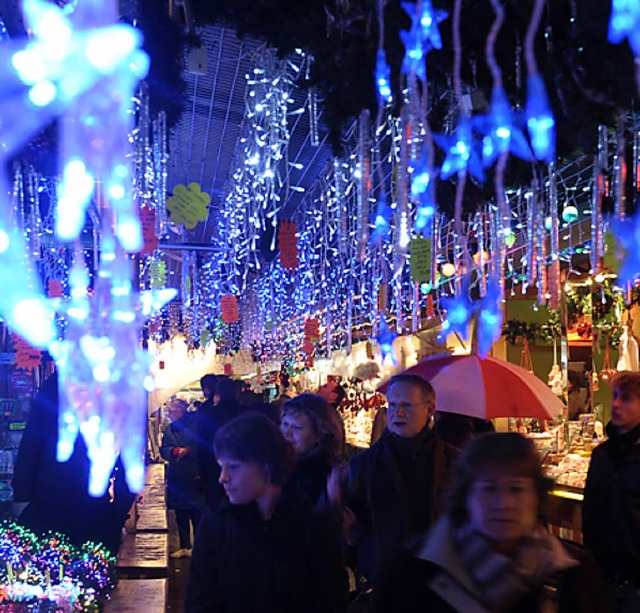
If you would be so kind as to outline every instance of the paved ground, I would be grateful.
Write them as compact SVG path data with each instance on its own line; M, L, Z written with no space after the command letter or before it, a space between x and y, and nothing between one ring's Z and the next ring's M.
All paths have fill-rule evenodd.
M188 577L190 562L190 558L180 558L176 559L170 558L169 565L169 589L166 612L171 613L182 613L184 610L184 599ZM179 543L174 511L168 510L169 534L170 534L169 543L169 551L174 553L179 547Z

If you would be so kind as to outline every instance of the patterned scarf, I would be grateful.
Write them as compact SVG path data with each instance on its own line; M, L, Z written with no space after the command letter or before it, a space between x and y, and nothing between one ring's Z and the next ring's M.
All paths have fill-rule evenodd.
M543 585L555 568L554 562L555 558L552 536L539 526L522 539L516 550L508 556L496 552L487 538L475 530L469 524L455 531L455 542L463 565L467 570L491 611L502 611L506 610L527 594Z

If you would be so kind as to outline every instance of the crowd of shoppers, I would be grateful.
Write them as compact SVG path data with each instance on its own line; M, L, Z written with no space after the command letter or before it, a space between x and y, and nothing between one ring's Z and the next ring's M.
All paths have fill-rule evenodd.
M594 450L585 488L583 512L584 548L560 540L548 532L544 518L550 482L543 474L539 456L531 442L519 434L486 432L488 424L470 424L464 419L435 419L435 392L428 382L416 375L395 375L387 386L388 407L379 440L347 462L344 428L336 405L342 396L332 387L286 399L274 409L226 377L207 375L201 381L205 401L192 413L183 400L173 399L166 405L170 423L165 429L159 451L167 464L167 504L176 514L180 545L174 557L192 556L185 610L189 612L297 612L526 611L640 611L640 373L621 372L613 380L612 420L607 427L608 439ZM66 532L73 542L102 540L115 553L133 495L127 490L117 465L109 499L87 498L88 458L80 436L69 464L54 462L57 415L57 378L47 380L35 402L18 456L14 482L16 500L26 505L19 521L37 531L51 529Z

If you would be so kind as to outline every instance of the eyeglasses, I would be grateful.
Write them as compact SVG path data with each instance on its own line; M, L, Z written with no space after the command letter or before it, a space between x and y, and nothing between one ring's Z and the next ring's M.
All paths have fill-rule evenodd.
M399 402L394 402L388 403L388 408L394 410L401 408L405 411L410 411L419 406L424 405L433 405L433 401L424 401L416 403L413 403L401 401Z

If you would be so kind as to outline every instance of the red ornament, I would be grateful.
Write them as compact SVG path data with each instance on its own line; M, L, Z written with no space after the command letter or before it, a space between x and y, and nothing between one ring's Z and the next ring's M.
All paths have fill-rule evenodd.
M33 347L21 337L12 333L11 336L11 342L15 350L15 357L13 362L16 366L16 369L32 371L39 366L42 360L42 355L41 351Z
M287 221L281 221L279 226L278 237L278 247L280 251L280 259L283 269L288 270L296 270L299 265L299 254L297 232L297 226L295 222Z
M223 369L224 367L224 375L229 377L233 375L233 368L231 363L225 363Z
M319 321L314 318L309 318L305 320L304 329L303 352L309 356L314 353L316 344L318 343L320 332Z
M426 303L426 315L428 319L433 318L435 314L433 297L431 293L430 292L427 296Z
M221 317L224 322L228 324L236 323L239 319L239 314L237 297L232 294L226 294L221 297L220 303L221 313Z
M140 252L143 255L151 255L158 248L159 240L156 234L156 213L155 209L144 207L140 209L140 219L143 241L143 246Z
M63 287L61 282L55 279L50 279L48 282L48 296L51 298L64 298L63 291Z

